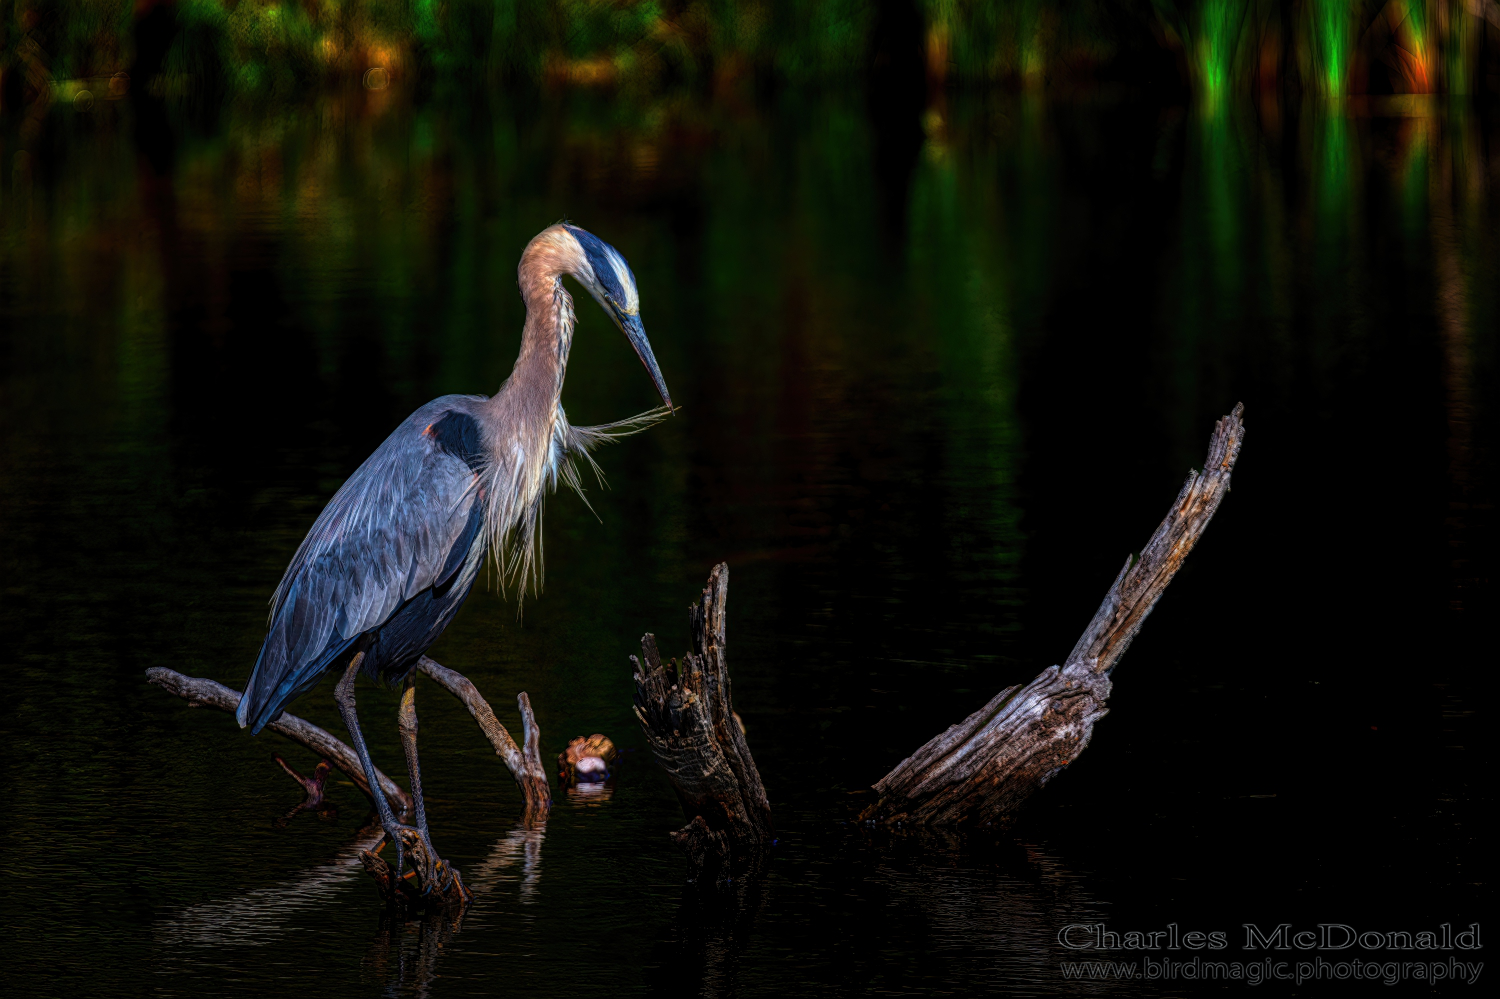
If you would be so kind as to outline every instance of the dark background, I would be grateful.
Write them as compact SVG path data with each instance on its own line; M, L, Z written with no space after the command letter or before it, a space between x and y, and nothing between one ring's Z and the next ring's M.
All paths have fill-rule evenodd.
M10 892L23 909L5 946L7 973L26 992L435 992L1062 992L1056 931L1069 922L1227 931L1237 958L1243 922L1418 930L1484 918L1482 686L1491 664L1497 224L1487 121L1462 110L1401 117L1198 115L1150 84L1055 97L961 92L929 100L879 78L866 89L715 103L688 97L632 102L586 93L458 102L348 92L304 106L184 110L145 99L53 113L0 164L0 645ZM459 931L379 927L374 891L353 859L366 807L351 785L335 787L338 820L273 824L300 796L269 756L309 769L307 754L144 684L153 664L241 685L263 634L266 598L323 502L403 416L441 392L494 391L514 358L522 317L513 268L529 236L564 214L619 247L636 270L648 329L680 415L600 455L611 489L549 503L546 590L521 609L485 580L432 655L471 677L512 727L514 692L531 693L548 759L573 736L602 730L627 750L609 800L559 798L544 836L517 831L519 795L456 701L421 687L425 773L436 845L479 887L479 900ZM1248 436L1231 496L1115 674L1115 694L1087 752L1032 803L1011 835L962 845L883 842L847 825L868 785L933 734L1066 654L1127 554L1143 545L1224 412L1244 400ZM782 837L763 877L721 892L691 886L667 834L681 819L631 717L628 656L643 630L685 648L685 607L716 560L730 562L734 690ZM564 401L575 424L615 419L650 406L652 390L621 339L585 297ZM360 689L375 758L399 775L393 692ZM294 709L337 732L329 684Z

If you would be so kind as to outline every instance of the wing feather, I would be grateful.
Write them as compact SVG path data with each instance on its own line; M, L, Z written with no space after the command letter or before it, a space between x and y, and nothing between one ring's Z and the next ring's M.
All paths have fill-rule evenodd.
M407 419L337 491L302 542L273 597L270 626L238 713L239 722L257 731L280 713L287 703L316 684L329 666L361 636L382 626L407 602L429 588L451 582L477 540L479 493L473 488L478 460L477 425L466 409L482 397L449 396L426 405Z

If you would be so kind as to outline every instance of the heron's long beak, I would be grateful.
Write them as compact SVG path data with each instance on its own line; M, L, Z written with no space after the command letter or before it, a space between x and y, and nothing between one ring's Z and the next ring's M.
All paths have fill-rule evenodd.
M638 315L631 315L616 312L617 321L648 372L665 405L669 410L673 408L665 382L642 324Z

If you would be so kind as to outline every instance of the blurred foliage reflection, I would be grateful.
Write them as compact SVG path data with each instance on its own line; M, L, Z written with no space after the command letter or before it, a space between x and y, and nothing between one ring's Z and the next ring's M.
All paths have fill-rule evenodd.
M682 84L722 92L752 81L797 85L844 81L913 67L934 82L1008 81L1030 87L1104 80L1190 89L1205 108L1262 94L1307 95L1336 104L1353 95L1494 93L1500 86L1500 8L1494 0L1085 0L546 0L322 0L303 3L251 0L5 0L0 3L0 91L10 106L40 97L72 99L82 89L98 100L123 72L154 93L180 95L237 92L287 99L342 79L378 89L393 79L463 89L506 81L653 90Z
M352 826L271 828L291 788L266 758L272 749L143 685L140 671L159 663L240 684L263 632L265 601L302 534L342 478L415 406L443 392L493 391L512 363L523 317L513 271L525 240L564 213L620 246L638 274L647 326L682 414L600 456L613 484L596 521L568 495L549 505L547 590L524 614L482 586L433 654L467 672L498 706L527 689L548 742L600 730L638 752L623 655L645 627L681 643L682 607L714 560L734 566L735 691L784 836L760 952L743 973L767 993L805 992L809 981L976 989L1023 969L1018 992L1044 992L1054 927L1107 901L1163 926L1147 877L1228 925L1258 898L1289 920L1326 914L1285 908L1309 884L1349 905L1392 905L1371 863L1397 856L1420 885L1466 884L1464 669L1478 668L1465 622L1482 620L1493 522L1492 386L1500 256L1489 136L1477 114L1412 103L1369 114L1147 102L1105 88L1057 101L1040 92L941 92L908 115L883 115L861 96L783 92L765 101L566 89L510 98L416 100L407 86L337 91L301 105L235 100L202 108L142 98L5 119L0 138L0 494L4 704L15 892L50 900L15 929L11 977L86 985L143 968L206 987L228 966L254 991L294 980L327 954L321 986L357 992L365 943L367 885L344 876ZM1241 397L1251 402L1256 438L1231 504L1136 648L1118 712L1036 820L1099 877L1089 891L1058 888L1044 905L993 870L939 876L829 858L817 844L847 800L927 736L1057 658L1202 448L1207 426ZM650 977L697 940L664 831L678 821L675 800L638 756L605 807L555 812L545 840L506 835L516 803L461 708L434 700L422 726L434 827L454 861L524 893L492 896L443 952L443 976L486 975L548 953L547 990L561 995ZM584 302L564 402L580 424L616 418L651 405L651 388L606 320ZM222 902L297 881L316 874L296 913L272 923L293 960L255 963L217 936L191 961L169 945L221 928ZM1301 489L1334 460L1351 498L1340 517L1307 525ZM1026 862L1042 886L1079 881L1040 852ZM299 713L336 725L326 686L299 703ZM370 724L377 759L399 761L393 726ZM1264 556L1280 544L1310 553L1300 574ZM1294 813L1242 811L1269 786ZM585 908L598 932L579 961L573 933ZM1333 785L1304 765L1308 754L1340 761ZM1256 624L1224 642L1226 603ZM368 689L369 718L390 718L393 696ZM1201 652L1212 645L1225 683L1205 684ZM1426 789L1405 803L1380 792L1394 782ZM1385 749L1367 716L1408 740ZM1443 800L1444 825L1426 824L1429 792ZM1089 830L1129 811L1104 844ZM1315 708L1342 724L1307 732Z

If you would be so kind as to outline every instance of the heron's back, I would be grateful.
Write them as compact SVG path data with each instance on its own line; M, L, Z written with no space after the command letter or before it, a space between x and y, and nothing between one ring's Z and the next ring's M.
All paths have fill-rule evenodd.
M272 620L236 717L256 733L346 656L358 642L365 646L367 672L385 680L400 680L446 628L470 591L483 555L484 506L478 475L484 464L477 407L483 396L445 396L421 408L399 426L333 496L295 555L273 600Z

